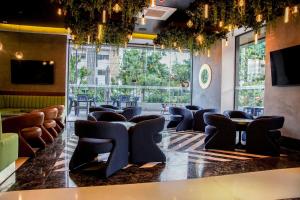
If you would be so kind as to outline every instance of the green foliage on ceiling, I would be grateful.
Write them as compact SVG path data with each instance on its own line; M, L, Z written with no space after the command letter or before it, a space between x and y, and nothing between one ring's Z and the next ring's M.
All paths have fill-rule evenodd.
M217 40L226 38L228 33L229 33L234 29L243 27L247 29L251 29L258 31L262 26L271 24L276 19L284 15L286 7L289 7L288 14L290 19L294 18L299 14L298 7L300 3L300 0L195 0L185 11L185 12L189 19L186 23L177 23L175 26L175 22L171 23L163 29L154 42L155 44L171 48L177 48L179 47L202 52L211 47ZM174 41L178 45L174 46ZM199 35L201 39L199 42Z

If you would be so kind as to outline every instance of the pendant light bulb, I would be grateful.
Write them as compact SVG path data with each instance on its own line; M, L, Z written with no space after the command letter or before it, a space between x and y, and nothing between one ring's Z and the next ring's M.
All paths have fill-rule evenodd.
M57 13L60 17L62 14L62 9L60 8L58 8Z
M161 49L165 49L165 45L162 44L161 47Z
M3 49L3 45L0 40L0 51L4 50Z
M204 18L207 19L209 15L209 6L210 5L206 4L204 6Z
M132 34L128 34L128 39L131 40L133 39L133 35Z
M207 57L210 58L211 57L211 53L209 48L207 51Z
M288 7L285 8L284 19L284 23L288 23L289 22L289 18L290 8Z
M258 14L256 17L256 22L260 23L261 22L263 21L263 17L262 14Z
M144 15L143 13L141 20L141 25L145 25L146 24L146 20Z
M292 14L297 14L299 11L298 6L294 6L292 12Z
M194 53L194 56L198 56L199 54L198 50L197 52L196 50Z
M87 44L90 44L91 40L91 36L89 34L87 37Z
M225 47L228 47L229 45L228 39L226 37L225 43Z
M224 22L222 21L219 22L219 26L221 29L224 25Z
M103 26L104 25L100 24L98 26L98 33L97 37L99 41L102 41L103 37Z
M150 0L150 7L155 7L156 5L156 0Z
M258 32L256 32L254 36L254 41L255 45L258 44Z
M245 0L239 0L238 3L239 8L240 7L244 7L245 5Z
M112 7L114 8L112 8L115 13L119 13L122 9L118 3L117 3Z
M177 47L177 42L174 42L173 45L175 47Z
M193 26L193 24L192 20L190 20L187 22L187 26L188 28L192 28Z
M105 8L102 12L102 22L104 25L107 21L106 16L107 16Z
M20 60L23 59L23 55L24 56L22 52L21 51L18 51L15 53L15 57Z
M200 35L198 35L196 39L199 44L202 45L204 41L204 37L201 33Z

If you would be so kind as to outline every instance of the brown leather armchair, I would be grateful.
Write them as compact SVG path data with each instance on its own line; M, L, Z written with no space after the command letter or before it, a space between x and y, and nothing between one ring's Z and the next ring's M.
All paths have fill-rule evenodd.
M46 133L47 130L48 134L49 132L53 138L54 136L54 138L58 136L58 133L56 129L54 128L58 125L57 124L55 120L57 118L58 110L57 108L42 108L44 109L36 110L32 111L32 113L37 112L43 112L45 116L43 126L46 130L43 131Z
M42 138L42 129L40 128L44 121L44 113L40 112L36 112L34 113L24 114L24 115L7 118L2 121L3 129L4 132L14 132L18 133L19 137L19 156L32 157L36 156L35 155L35 149L33 148L45 148L46 144L44 140Z
M53 120L55 120L57 125L55 129L58 131L56 132L60 132L64 129L65 125L64 127L64 122L63 115L65 107L64 105L53 105L55 106L46 107L49 108L57 108L58 112L57 117Z

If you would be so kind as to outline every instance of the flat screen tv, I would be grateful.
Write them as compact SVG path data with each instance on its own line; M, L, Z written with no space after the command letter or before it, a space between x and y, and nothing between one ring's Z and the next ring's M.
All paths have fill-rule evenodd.
M39 84L43 85L52 84L54 83L54 62L52 61L46 61L26 60L11 60L11 82L14 84Z
M274 51L270 53L271 60L271 64L272 84L274 86L283 86L296 85L300 85L300 45L296 46L276 51Z

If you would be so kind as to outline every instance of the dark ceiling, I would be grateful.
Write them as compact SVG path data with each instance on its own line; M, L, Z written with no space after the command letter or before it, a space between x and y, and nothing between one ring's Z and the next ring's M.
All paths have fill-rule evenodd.
M64 27L64 21L62 16L57 16L57 7L51 3L51 0L6 0L1 4L0 11L0 22L3 23L15 24L32 25L39 26L60 27ZM164 21L152 20L148 19L146 26L137 25L135 31L135 32L150 33L158 33L160 29L164 24ZM157 0L157 6L163 6L177 8L178 10L187 8L191 2L195 0ZM176 11L171 17L176 17L180 11Z

